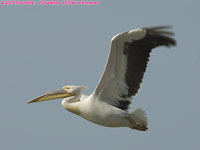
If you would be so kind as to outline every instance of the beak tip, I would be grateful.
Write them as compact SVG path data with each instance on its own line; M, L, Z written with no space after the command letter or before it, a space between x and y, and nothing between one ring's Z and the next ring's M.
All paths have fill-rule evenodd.
M28 104L32 103L31 100L30 100L25 103Z

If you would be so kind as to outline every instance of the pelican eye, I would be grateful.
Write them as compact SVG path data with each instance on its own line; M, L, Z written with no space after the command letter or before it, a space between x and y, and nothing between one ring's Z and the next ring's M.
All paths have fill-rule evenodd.
M69 90L70 88L71 87L64 86L63 89L65 90Z

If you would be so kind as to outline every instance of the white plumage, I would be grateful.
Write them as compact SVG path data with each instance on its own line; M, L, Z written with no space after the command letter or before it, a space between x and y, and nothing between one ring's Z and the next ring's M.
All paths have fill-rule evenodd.
M118 34L112 38L111 43L109 55L106 66L98 85L91 95L89 96L82 94L82 90L86 88L82 86L65 86L60 90L55 91L41 96L27 102L30 103L44 101L52 99L63 98L62 105L63 107L71 112L76 114L94 123L105 126L114 127L128 127L139 130L143 131L147 130L147 119L143 110L139 108L132 112L133 113L128 113L128 107L131 102L132 97L138 92L141 83L146 69L150 54L151 50L156 47L161 46L167 46L167 47L176 45L175 41L172 37L173 33L169 31L170 27L166 26L162 26L160 27L144 28L132 30L124 33Z

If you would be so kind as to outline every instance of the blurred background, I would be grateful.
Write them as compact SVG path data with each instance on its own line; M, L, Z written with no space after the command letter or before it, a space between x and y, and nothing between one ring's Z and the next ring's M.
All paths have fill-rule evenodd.
M187 150L200 148L200 129L199 109L200 103L199 95L200 89L200 53L199 44L200 26L199 11L200 1L196 0L170 0L166 1L154 0L149 1L139 0L111 0L107 1L101 1L100 5L94 6L50 6L18 5L0 6L0 97L0 149L5 150L11 150L15 149L20 150L53 150L57 149L61 150L72 149L93 149L98 150L107 149L118 150L127 149L153 150L160 149L164 150L175 149ZM141 106L146 112L148 117L148 126L149 130L145 132L136 131L128 128L111 128L99 126L89 122L63 109L61 105L61 99L53 101L44 102L27 105L26 101L46 93L60 88L65 85L81 85L88 86L89 90L83 91L87 94L90 94L96 86L104 69L112 36L121 32L125 32L138 27L156 26L159 25L172 25L177 43L177 47L173 47L169 49L161 47L154 50L151 56L139 94L135 97L131 106L130 111Z

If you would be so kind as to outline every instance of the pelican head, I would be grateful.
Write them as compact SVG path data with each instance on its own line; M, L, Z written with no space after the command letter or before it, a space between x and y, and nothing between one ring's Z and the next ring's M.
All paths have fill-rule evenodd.
M31 100L27 101L27 104L31 103L44 101L56 99L62 98L66 98L74 96L77 97L78 95L78 98L80 94L81 95L82 90L88 88L84 86L63 86L61 89L48 93L38 97Z

